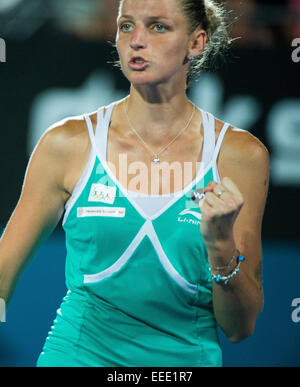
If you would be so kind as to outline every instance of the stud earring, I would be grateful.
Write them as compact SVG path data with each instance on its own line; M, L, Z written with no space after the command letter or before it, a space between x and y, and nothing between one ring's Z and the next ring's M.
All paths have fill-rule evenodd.
M190 56L189 60L191 61L195 59L195 57L194 56Z

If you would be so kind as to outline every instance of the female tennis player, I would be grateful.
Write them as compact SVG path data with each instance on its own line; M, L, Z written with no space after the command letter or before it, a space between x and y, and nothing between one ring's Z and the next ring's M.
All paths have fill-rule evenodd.
M72 366L127 367L132 366L177 367L222 366L222 354L217 333L218 325L232 343L239 342L252 334L263 303L261 276L261 226L268 188L269 170L269 154L265 146L250 133L222 122L193 104L187 97L187 84L207 67L207 61L230 43L223 8L210 0L121 0L118 17L116 44L122 71L130 83L129 96L96 111L67 119L50 127L42 137L30 158L20 199L2 236L0 248L0 295L7 303L24 268L61 219L66 236L66 283L68 288L37 362L38 366Z

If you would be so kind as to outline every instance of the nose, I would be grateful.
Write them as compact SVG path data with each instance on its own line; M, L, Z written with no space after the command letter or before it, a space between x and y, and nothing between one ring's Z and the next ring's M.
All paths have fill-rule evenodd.
M147 46L147 36L146 32L144 28L139 26L136 26L136 27L132 35L132 36L130 44L131 48L136 50L144 48Z

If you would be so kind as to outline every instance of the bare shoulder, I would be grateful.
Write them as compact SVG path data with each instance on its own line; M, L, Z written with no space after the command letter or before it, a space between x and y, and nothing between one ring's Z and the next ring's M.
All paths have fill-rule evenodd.
M56 123L48 128L41 138L33 153L32 158L38 161L34 163L44 169L47 164L48 175L53 176L53 182L58 184L66 193L71 194L85 167L91 150L91 145L88 131L84 117L82 115L78 116L70 117ZM90 115L93 123L95 118L94 114Z
M220 151L219 158L224 163L233 163L242 166L248 165L257 166L269 166L269 162L270 156L267 147L255 136L248 131L230 125L224 137ZM217 121L216 130L218 134L224 123Z
M71 156L74 153L80 152L87 148L89 144L89 135L84 118L81 114L80 116L69 117L65 119L54 124L48 128L41 138L40 143L50 152L56 155L56 156L65 157Z

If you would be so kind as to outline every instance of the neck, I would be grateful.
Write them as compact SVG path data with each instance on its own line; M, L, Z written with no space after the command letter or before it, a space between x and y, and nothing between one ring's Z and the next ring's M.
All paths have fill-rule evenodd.
M163 137L165 141L171 140L187 123L193 111L193 106L186 96L185 92L181 93L175 93L166 91L162 92L156 88L144 88L131 86L130 95L125 101L128 116L131 124L145 140L155 145L161 143Z

